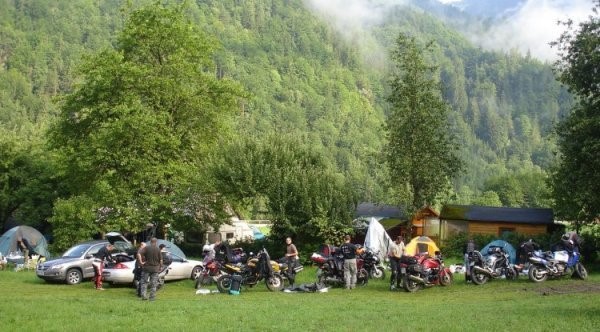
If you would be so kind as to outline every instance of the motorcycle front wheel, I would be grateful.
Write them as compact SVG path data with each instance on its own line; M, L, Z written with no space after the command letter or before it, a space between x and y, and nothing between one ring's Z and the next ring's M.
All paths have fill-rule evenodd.
M536 282L542 282L546 280L547 278L547 273L543 273L542 269L538 266L534 265L531 265L529 269L528 275L530 280Z
M216 284L217 282L217 287L220 293L228 293L231 287L231 275L225 274L223 275L217 279Z
M478 285L482 285L486 283L489 279L489 276L481 272L480 272L473 270L472 269L471 276L471 280L474 284Z
M513 281L518 279L518 271L513 267L511 267L507 269L505 273L505 276L507 280L511 280Z
M265 283L267 287L270 291L280 291L284 288L283 279L279 274L275 273L271 276L266 278Z
M408 276L409 275L405 275L403 279L403 286L406 292L415 292L420 288L420 284L415 281L411 280Z
M375 267L371 272L371 278L378 280L384 280L385 278L385 271L383 267Z
M450 286L452 283L453 279L452 274L448 273L442 273L444 274L440 275L440 279L439 281L441 286Z
M576 276L581 279L584 280L587 278L588 274L586 268L581 263L577 263L574 268L574 271L573 276Z

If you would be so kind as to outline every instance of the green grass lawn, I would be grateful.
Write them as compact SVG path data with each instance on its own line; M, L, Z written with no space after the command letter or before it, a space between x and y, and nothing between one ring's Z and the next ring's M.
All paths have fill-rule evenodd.
M272 293L262 284L252 288L244 288L240 296L221 294L196 295L193 281L189 280L168 283L158 294L156 302L140 301L132 288L107 286L105 291L96 291L90 281L74 286L47 283L36 277L34 272L18 272L0 270L0 331L135 331L139 330L192 331L454 331L600 331L600 274L594 273L585 281L567 278L536 284L523 277L517 281L495 280L483 286L466 285L462 275L457 275L451 287L435 287L412 293L389 291L387 281L371 281L366 287L353 290L331 289L326 293ZM300 284L314 281L315 272L314 268L307 268L297 276Z

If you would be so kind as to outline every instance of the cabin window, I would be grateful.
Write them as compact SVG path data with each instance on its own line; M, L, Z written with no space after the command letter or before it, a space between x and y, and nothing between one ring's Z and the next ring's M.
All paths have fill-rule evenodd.
M499 234L498 234L501 238L505 238L516 232L516 229L514 228L510 228L503 227L499 228Z
M234 238L234 234L233 232L230 232L226 233L226 238L227 240L232 239Z

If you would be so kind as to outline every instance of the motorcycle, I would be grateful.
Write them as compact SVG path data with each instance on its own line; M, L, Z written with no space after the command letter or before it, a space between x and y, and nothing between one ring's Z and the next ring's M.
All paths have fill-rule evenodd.
M580 253L576 251L559 250L553 252L549 251L545 252L538 250L532 252L531 256L529 258L529 267L528 276L531 281L538 282L544 282L548 277L555 278L570 275L573 277L577 277L583 280L587 278L588 274L586 269L580 261Z
M385 279L385 268L382 266L381 261L378 255L378 252L375 252L368 248L367 248L360 254L360 258L364 261L364 268L367 272L369 277L374 279L381 280Z
M198 289L203 285L207 285L212 284L213 280L215 282L223 273L222 261L216 259L214 255L209 254L204 256L202 269L200 273L200 276L196 279L195 288Z
M317 283L322 285L337 286L345 285L343 266L344 259L340 253L335 251L329 256L325 256L317 253L313 253L310 259L317 264ZM357 256L357 276L356 285L363 286L367 284L369 276L367 271L364 267L364 260Z
M250 257L245 264L226 262L222 265L222 270L224 274L217 278L216 282L219 292L224 293L228 293L232 282L232 275L240 275L242 278L242 285L252 287L264 279L267 288L271 291L280 291L284 288L283 279L279 272L279 265L276 261L271 260L267 250L263 248L259 251L257 255L250 254Z
M518 272L513 264L510 263L510 256L501 247L493 246L488 249L488 255L484 257L480 252L476 250L468 254L468 257L470 273L472 282L477 285L482 285L491 279L495 279L503 277L509 280L516 280L518 277Z
M402 284L404 289L408 292L414 292L423 287L428 287L436 285L447 286L451 285L453 278L452 272L445 266L440 252L436 251L434 256L432 257L425 253L415 257L417 262L405 263L400 265L400 273L402 276Z

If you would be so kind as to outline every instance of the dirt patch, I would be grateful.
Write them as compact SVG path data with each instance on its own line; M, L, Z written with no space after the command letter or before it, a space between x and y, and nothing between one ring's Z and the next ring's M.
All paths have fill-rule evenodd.
M548 287L544 286L537 288L523 289L527 291L532 291L544 296L553 295L567 294L578 293L600 293L600 284L596 283L587 283L583 284L564 284L548 286Z

